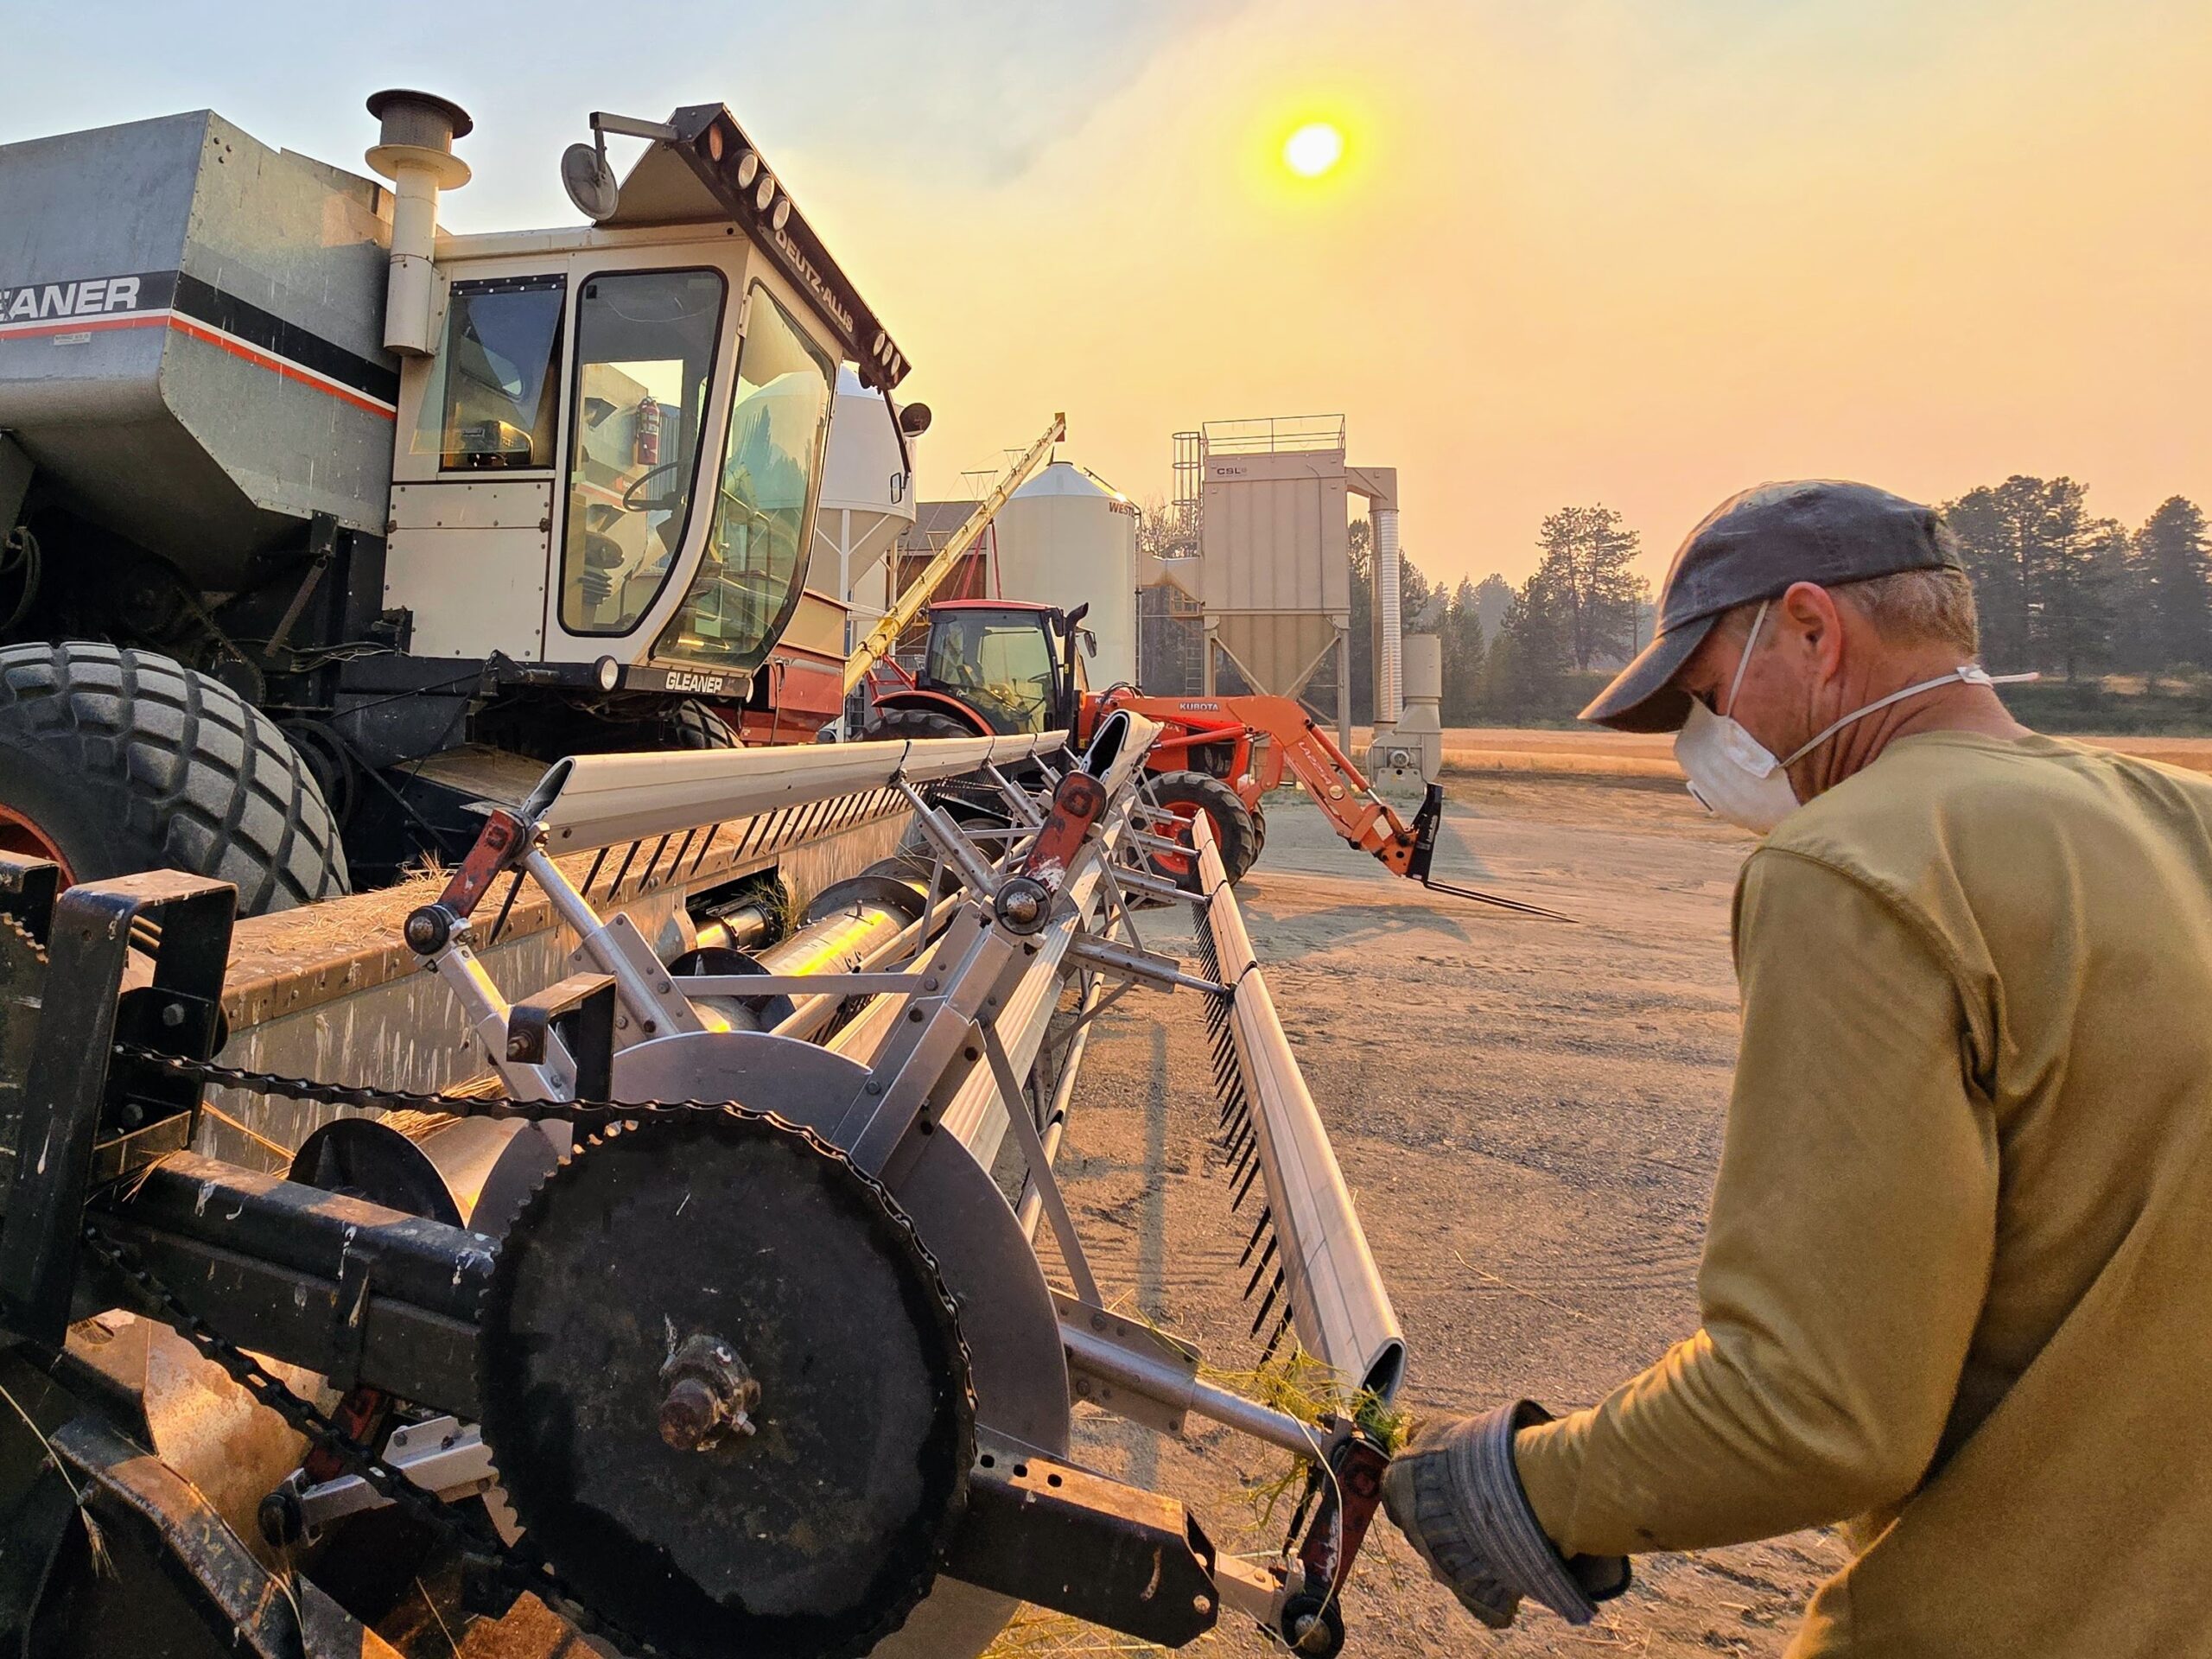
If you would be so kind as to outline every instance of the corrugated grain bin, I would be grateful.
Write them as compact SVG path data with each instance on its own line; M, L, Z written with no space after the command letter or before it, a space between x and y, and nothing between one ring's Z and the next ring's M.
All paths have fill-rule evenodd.
M1052 605L1069 611L1085 602L1091 607L1084 624L1097 636L1097 655L1085 664L1090 684L1096 689L1136 678L1136 508L1128 498L1071 461L1052 461L1010 498L995 521L1001 582L1005 597Z

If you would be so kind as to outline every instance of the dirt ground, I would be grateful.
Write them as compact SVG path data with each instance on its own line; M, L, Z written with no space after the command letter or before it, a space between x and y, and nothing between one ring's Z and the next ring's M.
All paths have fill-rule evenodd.
M1673 789L1623 782L1464 779L1454 780L1438 875L1530 899L1582 918L1577 926L1536 921L1424 893L1344 849L1299 797L1276 796L1266 856L1241 891L1253 939L1358 1204L1410 1344L1408 1400L1417 1408L1467 1412L1526 1393L1559 1411L1591 1402L1694 1328L1694 1273L1719 1144L1737 1025L1726 931L1732 881L1750 841L1708 818ZM1207 1135L1216 1118L1200 1008L1179 996L1101 1020L1061 1166L1101 1282L1235 1371L1256 1358L1236 1261L1257 1206L1232 1219L1230 1188ZM1658 1655L1779 1655L1810 1588L1842 1560L1840 1543L1819 1533L1697 1556L1642 1559L1635 1587L1582 1632L1536 1608L1502 1637L1482 1630L1430 1580L1394 1529L1378 1522L1346 1601L1350 1655L1581 1655L1599 1649ZM1087 1421L1077 1455L1187 1498L1224 1549L1264 1548L1243 1483L1276 1478L1288 1464L1218 1430L1173 1445L1107 1418ZM1011 1633L1033 1651L1109 1651L1104 1635L1041 1622ZM1268 1650L1251 1628L1225 1619L1211 1650L1236 1656ZM1148 938L1166 949L1190 945L1158 912Z

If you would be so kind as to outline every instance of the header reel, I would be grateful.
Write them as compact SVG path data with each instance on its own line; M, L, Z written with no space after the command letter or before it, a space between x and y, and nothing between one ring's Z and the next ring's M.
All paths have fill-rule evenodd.
M24 1077L30 1109L78 1151L17 1170L0 1240L0 1303L16 1339L45 1345L64 1379L82 1370L67 1316L124 1305L163 1321L314 1448L267 1475L272 1542L313 1617L355 1621L346 1652L373 1652L393 1605L318 1600L317 1564L342 1557L367 1511L391 1510L464 1564L472 1609L497 1617L524 1590L630 1653L971 1659L1027 1599L1170 1647L1194 1640L1231 1608L1318 1656L1343 1641L1338 1592L1373 1510L1384 1452L1346 1410L1312 1423L1202 1380L1195 1351L1109 1310L1053 1172L1079 1044L1050 1051L1134 986L1197 991L1217 1020L1230 1135L1282 1242L1275 1282L1286 1325L1354 1390L1388 1399L1403 1370L1402 1339L1203 830L1197 895L1149 875L1141 761L1151 728L1119 715L1073 766L1052 737L579 759L557 766L524 810L497 813L441 899L409 918L407 940L456 998L507 1090L505 1099L428 1096L247 1073L211 1063L229 921L209 883L135 893L109 883L61 896L44 982L109 988L65 1033L41 1020ZM671 842L870 788L897 791L914 813L908 853L819 899L792 938L753 959L724 950L666 963L594 887L608 853L658 864ZM1298 1457L1313 1469L1312 1503L1273 1562L1220 1557L1185 1506L1070 1463L1071 1408L1080 1400L1173 1433L1195 1413ZM425 1122L514 1128L512 1142L439 1128L383 1164L367 1146L307 1160L349 1190L328 1192L181 1152L207 1084L377 1112L393 1138ZM478 957L476 913L499 882L537 882L577 938L569 980L510 1004ZM1207 968L1198 974L1144 945L1133 903L1195 903ZM338 1392L334 1410L277 1376L255 1354L281 1355ZM153 924L162 940L153 988L118 993ZM1070 1283L1048 1283L1031 1236L1049 1224ZM412 1190L426 1159L454 1189L450 1206ZM957 819L930 791L975 773ZM132 1142L157 1110L177 1121L157 1147ZM88 1491L113 1492L115 1471L79 1465ZM184 1579L206 1588L218 1567L188 1558ZM0 986L0 1061L15 1028Z

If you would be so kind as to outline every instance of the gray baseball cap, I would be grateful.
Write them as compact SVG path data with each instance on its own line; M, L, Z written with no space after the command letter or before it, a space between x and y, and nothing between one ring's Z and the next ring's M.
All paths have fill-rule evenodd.
M1841 480L1815 480L1762 484L1725 500L1692 531L1675 556L1660 593L1656 637L1580 714L1580 719L1629 732L1667 732L1679 729L1687 717L1688 697L1672 681L1724 613L1741 605L1777 597L1801 580L1830 588L1914 569L1961 567L1955 543L1935 510L1867 485Z

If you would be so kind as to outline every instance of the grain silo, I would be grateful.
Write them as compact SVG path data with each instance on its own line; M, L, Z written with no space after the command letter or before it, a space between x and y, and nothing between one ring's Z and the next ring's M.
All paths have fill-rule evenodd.
M1096 635L1097 654L1085 664L1090 683L1096 689L1137 679L1136 507L1128 498L1083 467L1056 460L1013 494L995 518L1000 589L1006 599L1046 603L1068 611L1086 602L1090 607L1084 624Z

